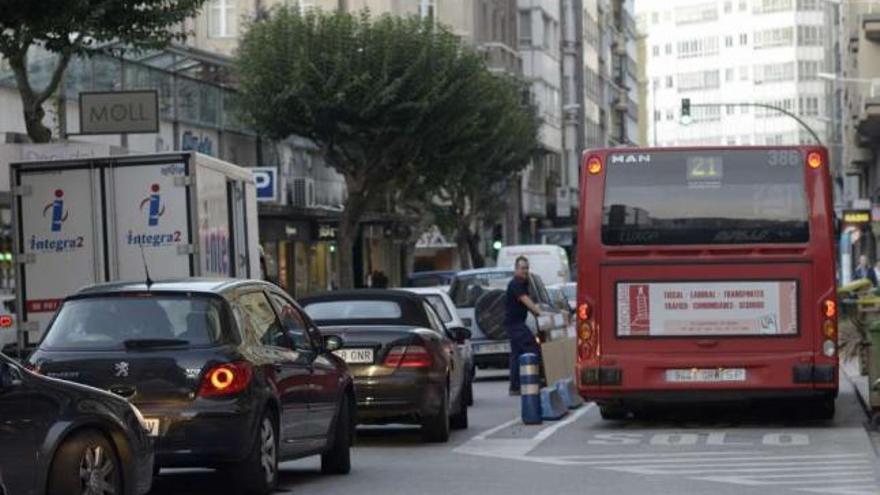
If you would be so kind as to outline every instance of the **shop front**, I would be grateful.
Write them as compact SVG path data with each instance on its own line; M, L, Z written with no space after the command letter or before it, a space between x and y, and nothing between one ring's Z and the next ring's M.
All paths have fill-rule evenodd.
M321 230L317 222L306 220L292 220L269 218L260 218L260 242L264 252L267 278L283 288L294 297L298 297L330 290L336 286L336 250L335 237L319 237Z

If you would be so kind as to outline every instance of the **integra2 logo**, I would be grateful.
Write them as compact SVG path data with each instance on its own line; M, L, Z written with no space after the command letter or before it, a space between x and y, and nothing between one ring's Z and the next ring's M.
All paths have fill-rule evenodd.
M149 204L148 221L148 226L153 227L158 225L160 217L164 215L165 211L164 204L161 203L160 188L159 184L153 184L150 189L150 195L142 200L140 204L140 209L143 213L145 205Z
M38 238L33 234L29 240L29 247L32 252L59 252L72 251L84 247L84 237L80 236L73 238ZM64 198L64 192L61 188L54 191L54 199L45 206L42 213L43 218L50 218L50 232L55 233L61 233L63 224L69 219L69 211L65 209Z
M64 209L64 203L63 199L64 193L62 189L57 189L54 193L55 199L44 207L43 214L44 219L47 215L47 211L51 210L51 232L60 232L62 228L62 224L66 221L70 213Z

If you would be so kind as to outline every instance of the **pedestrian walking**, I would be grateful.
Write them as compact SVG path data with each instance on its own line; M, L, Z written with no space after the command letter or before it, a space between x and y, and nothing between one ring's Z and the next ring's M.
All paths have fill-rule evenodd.
M526 324L526 319L529 312L533 313L537 318L542 312L529 296L529 263L527 257L521 256L515 260L515 269L514 276L507 286L504 325L510 342L510 381L509 394L513 396L520 395L519 356L526 353L535 353L540 359L541 351L535 337Z
M875 273L874 269L869 262L867 255L860 255L858 265L855 270L854 275L856 279L867 278L875 288L878 284L878 278Z

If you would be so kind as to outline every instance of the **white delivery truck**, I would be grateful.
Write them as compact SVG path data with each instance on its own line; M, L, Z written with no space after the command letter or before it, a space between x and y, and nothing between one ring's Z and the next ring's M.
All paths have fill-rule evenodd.
M515 260L520 256L525 256L529 261L530 271L540 276L543 282L548 285L553 285L571 282L569 262L567 253L561 246L548 244L536 244L534 245L516 245L504 246L498 251L496 266L500 268L515 269Z
M24 162L11 164L11 182L13 194L14 257L16 263L18 343L24 346L35 344L63 299L84 286L100 282L146 280L145 266L151 279L195 277L225 277L260 278L260 267L255 183L250 170L194 152L167 153L45 162Z

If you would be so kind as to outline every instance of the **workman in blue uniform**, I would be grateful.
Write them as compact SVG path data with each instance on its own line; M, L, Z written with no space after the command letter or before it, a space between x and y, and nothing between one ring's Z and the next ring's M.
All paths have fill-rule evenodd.
M529 263L527 257L521 256L516 259L514 276L508 285L505 299L506 303L504 325L510 341L510 384L509 395L514 396L520 395L519 356L528 353L534 353L540 358L540 347L535 337L526 324L526 319L529 311L537 317L543 313L529 296Z

